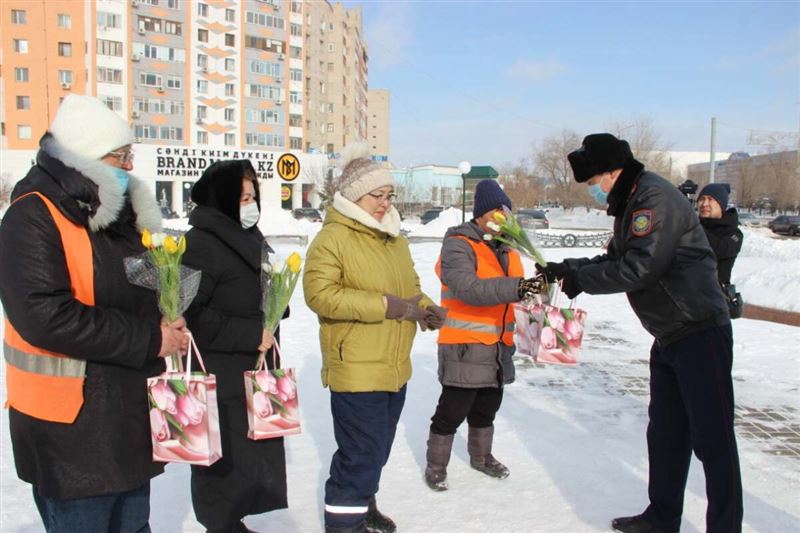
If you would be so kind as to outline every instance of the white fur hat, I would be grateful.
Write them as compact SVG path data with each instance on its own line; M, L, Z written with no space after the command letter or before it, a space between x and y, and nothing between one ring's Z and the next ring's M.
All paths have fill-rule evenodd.
M354 202L370 192L386 185L395 186L395 181L390 171L369 158L369 145L365 142L358 142L346 146L343 150L338 164L342 170L342 174L340 178L341 194L347 199Z
M129 125L121 116L111 110L100 100L95 97L71 93L64 98L50 127L49 131L59 143L69 150L90 159L99 159L111 151L133 143L134 138Z

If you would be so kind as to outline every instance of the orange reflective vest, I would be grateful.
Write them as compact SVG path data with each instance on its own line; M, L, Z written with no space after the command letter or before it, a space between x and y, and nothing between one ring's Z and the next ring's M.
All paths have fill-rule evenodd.
M442 281L441 294L441 305L449 310L444 324L439 331L438 344L455 344L480 343L488 345L495 344L501 341L508 346L513 345L513 335L515 322L513 307L507 304L501 304L485 306L472 306L458 299ZM496 255L487 244L469 239L463 236L453 236L463 240L471 246L475 254L477 267L476 274L478 278L483 279L502 277L524 277L524 272L519 253L513 250L509 250L508 273L505 273ZM436 275L442 280L440 255L435 267Z
M6 365L7 405L34 418L53 422L72 423L76 419L83 404L83 388L86 370L86 361L73 358L37 347L24 340L7 317L5 321L4 350ZM71 284L71 290L75 299L88 306L94 306L94 290L92 248L86 228L67 219L51 201L39 192L33 192L22 196L18 200L32 194L37 195L47 207L60 234Z

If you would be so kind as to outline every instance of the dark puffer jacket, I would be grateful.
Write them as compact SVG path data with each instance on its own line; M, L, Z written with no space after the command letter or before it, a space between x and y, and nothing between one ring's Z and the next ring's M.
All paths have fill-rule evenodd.
M703 328L729 323L728 309L716 275L716 261L697 216L690 204L674 185L652 172L643 171L641 164L632 159L634 164L627 166L615 187L626 188L615 192L623 196L609 209L615 216L613 238L608 247L608 254L589 260L567 260L568 264L578 267L578 281L581 288L589 294L606 294L626 292L631 306L645 328L662 343L667 344Z
M731 275L735 260L741 249L743 242L743 234L739 229L738 212L733 208L726 210L721 219L705 218L699 218L717 261L718 278L721 285L726 285L730 283Z
M0 295L6 316L25 340L42 348L87 360L83 407L74 423L66 424L42 421L9 408L10 430L17 473L21 479L33 484L42 496L60 499L80 498L131 490L163 471L163 465L152 463L146 378L162 371L164 367L157 355L161 344L160 317L154 292L129 284L124 271L123 258L144 253L137 227L160 230L161 221L155 201L145 185L131 177L129 195L123 195L110 167L67 151L48 136L43 137L36 164L13 191L12 199L35 190L49 198L68 219L88 227L93 256L95 306L86 306L73 298L59 233L44 203L36 196L23 197L9 208L0 227Z

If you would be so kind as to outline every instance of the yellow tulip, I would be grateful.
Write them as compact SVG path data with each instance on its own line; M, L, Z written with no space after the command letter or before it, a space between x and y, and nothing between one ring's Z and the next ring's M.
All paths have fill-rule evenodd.
M292 273L296 273L300 272L302 260L301 256L297 252L293 252L287 259L286 263Z
M168 253L173 254L178 251L178 244L172 236L167 236L163 243L164 248Z
M178 242L178 252L181 256L186 250L186 241L185 236L182 235L179 239Z
M146 229L144 229L142 233L141 241L144 247L150 249L152 245L151 233Z
M504 224L507 220L504 214L498 211L493 214L493 216L494 220L500 224Z

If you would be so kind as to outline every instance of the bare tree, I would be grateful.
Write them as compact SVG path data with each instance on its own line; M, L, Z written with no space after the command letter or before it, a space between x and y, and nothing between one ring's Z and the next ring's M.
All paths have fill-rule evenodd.
M673 169L668 152L672 149L672 145L663 142L661 135L655 127L651 118L641 117L631 121L615 121L607 126L609 132L629 143L635 158L645 165L647 169L653 171L676 184L681 178L677 169Z
M503 187L505 192L509 197L514 205L518 207L532 207L543 201L545 188L543 180L534 173L532 168L524 160L513 166L510 165L502 169L498 181Z
M539 145L534 148L533 160L536 173L543 180L553 186L554 192L553 196L565 209L578 205L586 205L590 200L588 196L579 194L578 184L574 181L572 171L567 158L569 153L581 146L582 139L578 133L566 129L558 134L544 138Z
M784 152L765 159L762 169L776 208L784 212L799 205L800 189L796 157L793 152Z
M0 213L4 212L6 208L10 205L10 200L14 185L12 182L12 174L7 172L0 174Z

